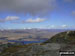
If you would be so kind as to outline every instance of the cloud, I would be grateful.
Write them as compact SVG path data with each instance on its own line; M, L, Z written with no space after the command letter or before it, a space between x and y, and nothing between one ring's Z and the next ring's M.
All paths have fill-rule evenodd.
M40 15L41 16L45 15L51 11L55 8L56 8L56 0L0 0L0 11L10 11L18 13L21 13L28 14L28 13L34 16L36 15Z
M19 23L17 24L22 23L36 23L43 22L47 20L46 18L38 18L32 19L32 18L25 20L16 21L14 20L19 20L20 18L16 16L7 16L6 18L2 19L0 19L0 23L2 23L10 21L12 23L16 23L14 24Z
M70 26L64 25L59 25L61 26L53 25L49 25L45 27L48 27L46 28L53 29L63 29L68 27Z
M72 15L75 16L75 11L72 11Z
M55 25L51 25L51 28L55 28Z
M69 26L65 25L60 26L63 28L67 28Z
M20 18L16 16L8 16L4 19L7 21L18 20Z
M42 18L44 19L39 18L33 19L31 18L26 20L23 22L28 23L37 23L45 21L47 19Z
M6 18L2 19L0 19L0 23L3 23L9 21L19 20L19 17L15 16L7 16Z

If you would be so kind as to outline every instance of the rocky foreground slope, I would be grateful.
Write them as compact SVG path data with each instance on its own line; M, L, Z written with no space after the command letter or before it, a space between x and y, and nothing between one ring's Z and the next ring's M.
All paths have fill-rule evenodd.
M58 34L54 36L50 39L43 43L40 43L36 44L36 43L24 45L21 46L21 45L11 47L7 48L4 49L0 54L0 56L59 56L59 51L75 51L75 31L66 31L68 32L63 32Z

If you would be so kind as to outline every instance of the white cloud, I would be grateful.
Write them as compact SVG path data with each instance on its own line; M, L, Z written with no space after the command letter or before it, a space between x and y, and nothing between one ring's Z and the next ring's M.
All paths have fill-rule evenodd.
M47 19L42 18L38 18L34 19L30 18L31 19L28 19L24 22L29 23L37 23L45 21Z
M23 28L26 29L31 29L33 28L25 27L27 28Z
M23 23L37 23L46 21L48 19L42 18L37 18L33 19L31 18L26 20L20 21L16 21L14 20L19 20L20 18L16 16L8 16L4 19L0 19L0 23L1 23L9 21L14 21L11 23L18 23L16 24Z
M18 20L20 18L16 16L8 16L4 19L7 21Z
M18 20L20 18L16 16L7 16L7 17L3 19L4 18L0 18L0 23L5 23L3 22L11 21Z
M60 27L64 28L69 27L67 25L63 25Z
M49 25L51 26L46 26L47 28L54 29L61 29L69 27L70 26L64 25L57 26L55 25Z
M51 25L51 28L55 28L55 25Z

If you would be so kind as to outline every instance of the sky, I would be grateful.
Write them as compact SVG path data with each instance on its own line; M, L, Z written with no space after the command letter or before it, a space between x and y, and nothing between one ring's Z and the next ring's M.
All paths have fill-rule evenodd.
M0 29L29 29L34 28L53 29L75 29L75 0L0 0Z

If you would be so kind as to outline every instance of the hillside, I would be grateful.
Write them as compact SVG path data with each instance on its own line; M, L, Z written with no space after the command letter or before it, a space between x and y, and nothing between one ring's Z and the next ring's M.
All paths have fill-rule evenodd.
M57 34L50 39L43 43L63 43L70 44L75 43L75 31L66 31L68 32L64 32Z

